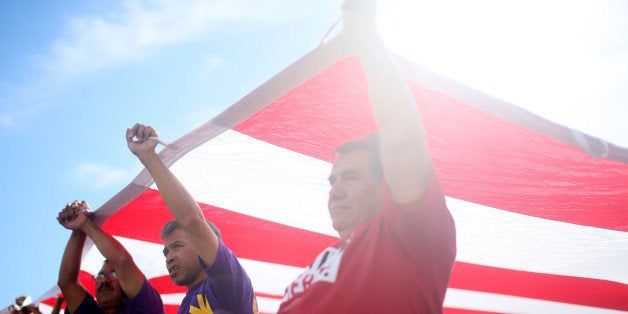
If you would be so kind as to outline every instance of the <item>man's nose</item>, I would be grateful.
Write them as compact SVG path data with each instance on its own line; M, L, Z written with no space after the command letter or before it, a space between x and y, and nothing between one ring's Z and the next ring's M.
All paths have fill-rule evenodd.
M341 199L345 194L345 192L340 183L335 183L330 186L329 195L329 200L334 200Z
M170 251L165 255L166 263L167 265L173 261L174 261L174 256L175 256L172 251Z
M100 280L98 288L106 287L111 286L111 279L110 279L106 276L101 280Z

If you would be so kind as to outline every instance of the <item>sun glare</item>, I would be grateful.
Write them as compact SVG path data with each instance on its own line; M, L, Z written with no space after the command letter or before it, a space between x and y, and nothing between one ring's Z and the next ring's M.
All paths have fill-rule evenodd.
M600 34L609 34L608 29L614 27L611 13L604 3L560 1L499 1L491 0L469 1L447 1L390 0L379 2L378 15L378 28L385 43L391 51L411 60L443 76L524 108L559 123L570 125L580 125L587 122L570 119L588 119L576 117L575 112L606 96L614 68L600 54L600 41L604 39Z

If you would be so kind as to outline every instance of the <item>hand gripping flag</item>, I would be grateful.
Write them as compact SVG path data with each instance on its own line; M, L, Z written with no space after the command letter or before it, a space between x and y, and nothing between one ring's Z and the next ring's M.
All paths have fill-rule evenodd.
M628 310L628 150L553 123L505 102L438 76L401 58L397 59L416 100L428 139L429 150L457 228L458 253L445 301L445 313L620 313ZM369 104L367 87L359 59L347 53L343 39L338 37L312 51L207 123L180 138L160 152L161 157L197 200L208 219L214 221L223 233L224 241L238 256L252 279L261 312L271 313L277 310L285 288L318 253L337 239L326 209L330 152L340 143L375 130L376 124ZM126 187L97 210L103 228L117 237L131 253L152 284L159 290L169 313L175 313L187 289L173 285L167 274L158 231L172 217L145 169ZM95 248L87 244L80 279L90 288L89 276L100 269L102 259ZM54 303L50 293L41 297L43 308Z

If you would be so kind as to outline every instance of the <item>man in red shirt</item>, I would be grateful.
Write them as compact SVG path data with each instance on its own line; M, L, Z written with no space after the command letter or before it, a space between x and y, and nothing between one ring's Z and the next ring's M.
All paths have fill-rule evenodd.
M278 313L441 313L445 294L456 252L454 222L446 206L444 197L432 167L420 118L411 92L395 63L379 39L374 24L374 0L360 1L347 1L344 5L344 30L342 34L362 61L369 87L371 103L379 126L379 132L342 145L334 152L333 166L329 178L330 186L328 206L334 229L341 235L339 242L323 251L315 260L286 290Z

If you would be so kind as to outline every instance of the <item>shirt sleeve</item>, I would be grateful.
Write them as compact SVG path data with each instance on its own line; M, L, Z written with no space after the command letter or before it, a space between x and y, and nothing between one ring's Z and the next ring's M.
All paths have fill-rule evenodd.
M432 172L430 183L424 195L417 204L401 209L402 205L395 204L385 191L384 218L389 224L400 244L409 255L418 262L424 262L428 259L444 259L452 262L456 253L456 244L455 225L452 217L446 205L445 198L436 176Z
M93 296L88 292L87 292L84 299L74 312L74 314L87 314L98 313L99 308Z
M150 283L145 277L144 282L140 291L133 299L128 299L123 293L123 299L129 309L129 313L144 313L148 314L157 313L165 313L163 303L159 293Z
M215 294L225 308L244 310L251 308L253 292L252 285L248 276L239 263L234 253L220 240L218 252L214 262L209 268L199 259L204 270L208 276L209 287Z

